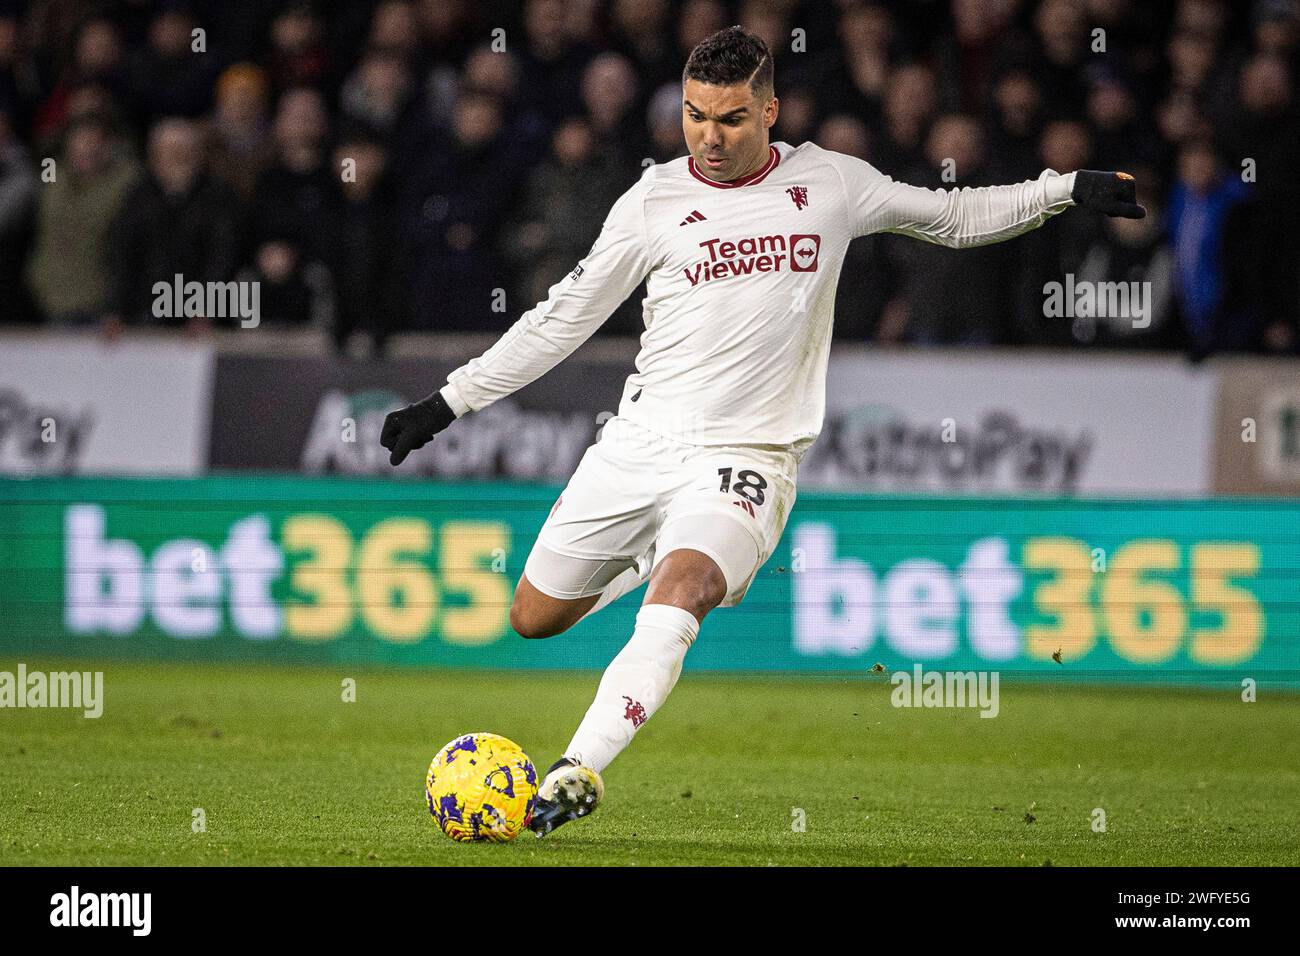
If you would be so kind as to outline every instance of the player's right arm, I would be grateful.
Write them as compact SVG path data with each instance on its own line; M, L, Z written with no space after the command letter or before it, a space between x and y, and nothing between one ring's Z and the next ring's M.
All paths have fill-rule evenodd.
M652 264L642 203L655 174L653 166L613 205L592 248L571 273L549 288L547 299L522 315L488 351L452 372L443 388L421 401L389 414L382 429L381 444L391 451L390 464L399 465L411 451L422 447L456 418L506 397L542 376L585 342L649 273Z

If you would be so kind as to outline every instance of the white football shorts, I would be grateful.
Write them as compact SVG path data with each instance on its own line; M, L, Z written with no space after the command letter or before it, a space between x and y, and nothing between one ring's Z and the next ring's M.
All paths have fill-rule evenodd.
M640 566L643 581L670 551L683 548L698 550L712 558L722 570L728 589L720 607L738 605L759 571L775 551L796 496L798 458L788 447L776 445L703 446L686 444L616 416L606 422L597 442L590 446L551 511L525 564L525 575L539 591L563 600L600 594L608 583L629 567Z

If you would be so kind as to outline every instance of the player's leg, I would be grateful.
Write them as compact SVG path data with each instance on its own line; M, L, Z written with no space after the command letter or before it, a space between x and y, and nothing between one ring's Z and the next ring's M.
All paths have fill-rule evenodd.
M650 585L632 636L602 676L595 698L562 758L549 769L543 781L532 827L539 835L591 811L603 792L600 772L629 744L635 733L664 702L680 676L685 656L697 637L704 616L715 606L733 606L740 602L759 569L773 553L793 499L797 462L787 452L767 453L730 449L684 453L682 475L668 494L662 527L655 542ZM721 482L721 474L734 477L734 482Z
M625 435L610 422L601 441L590 447L548 516L529 555L509 612L512 629L528 639L555 636L639 585L647 574L658 514L657 497L654 491L651 453L635 434Z
M739 449L700 453L690 464L691 479L669 500L655 545L657 556L632 638L606 670L594 700L564 756L601 772L630 741L640 726L662 705L680 677L685 657L697 637L704 617L715 607L736 606L776 548L795 497L796 460L788 453Z
M656 549L664 556L656 562L632 636L604 672L594 700L563 756L601 772L631 741L635 733L665 701L678 680L686 654L696 639L704 617L749 580L761 554L753 535L736 520L707 514L690 516L666 523Z
M604 785L599 773L630 742L637 728L653 714L668 696L679 677L685 653L694 641L702 619L729 593L726 576L711 556L691 548L673 548L654 566L645 602L637 616L634 634L604 672L594 700L563 757L549 768L542 782L530 826L540 837L563 823L592 812L603 796Z
M714 606L734 606L741 601L758 572L775 550L794 500L797 463L788 453L741 450L700 454L689 479L670 499L655 547L655 557L648 590L631 639L603 674L596 696L561 760L549 769L543 781L533 828L539 835L594 808L604 790L599 774L631 741L636 732L664 702L679 678L686 653L695 641L704 617ZM735 481L721 482L721 472Z
M597 612L644 583L649 576L654 553L653 547L634 561L623 558L575 558L557 553L538 540L531 552L515 591L510 613L510 626L524 638L547 638L562 633L580 620Z
M538 542L530 553L523 573L516 588L510 612L510 625L522 637L535 639L552 637L563 632L585 616L600 600L609 583L626 570L626 563L606 558L579 559L557 553Z

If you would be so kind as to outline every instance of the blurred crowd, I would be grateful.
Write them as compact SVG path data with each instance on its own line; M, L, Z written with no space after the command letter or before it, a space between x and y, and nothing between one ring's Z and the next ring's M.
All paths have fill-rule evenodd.
M115 333L129 326L172 325L199 332L222 319L154 316L153 284L180 274L188 281L259 280L263 325L320 327L342 347L358 332L381 348L395 330L501 332L587 253L611 204L648 163L683 156L679 78L688 51L710 32L736 22L763 36L775 54L780 113L773 140L809 142L864 158L897 180L943 188L1015 182L1051 169L1124 169L1136 175L1148 218L1136 222L1067 214L1014 242L957 252L889 235L856 239L846 261L837 307L836 340L931 344L1105 346L1296 353L1300 348L1300 243L1289 221L1300 189L1300 123L1295 102L1300 23L1293 0L747 0L187 0L0 0L0 321ZM1044 286L1070 274L1077 281L1150 283L1144 315L1047 315ZM641 319L636 296L601 331L635 336Z

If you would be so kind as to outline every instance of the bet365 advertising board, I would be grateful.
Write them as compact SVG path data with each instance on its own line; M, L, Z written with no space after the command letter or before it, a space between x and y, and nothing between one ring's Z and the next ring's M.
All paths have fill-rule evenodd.
M509 628L509 605L533 540L560 488L528 484L233 477L198 479L0 479L0 605L0 653L204 660L521 668L603 668L630 634L642 589L553 639L525 641ZM739 606L711 614L686 664L697 669L868 673L878 662L891 671L915 665L1079 681L1132 680L1193 683L1252 680L1296 687L1300 659L1300 502L1262 499L1155 501L884 497L807 492L799 496L780 546Z

